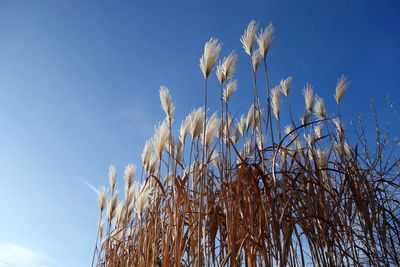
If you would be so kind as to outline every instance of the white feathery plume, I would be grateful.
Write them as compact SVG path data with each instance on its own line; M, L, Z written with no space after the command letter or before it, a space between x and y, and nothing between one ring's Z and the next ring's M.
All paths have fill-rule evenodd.
M310 134L304 134L304 138L306 141L309 147L312 148L315 141L315 137Z
M201 58L200 59L200 67L202 71L204 77L206 80L209 76L215 65L220 53L221 49L221 45L219 44L217 39L212 38L205 44L204 48L204 52Z
M272 106L273 112L276 119L279 120L280 116L280 89L279 87L281 86L276 86L271 90Z
M99 209L101 213L102 213L105 207L106 203L107 193L107 189L104 187L100 187L98 191L98 198L97 200Z
M127 207L126 202L123 200L118 202L116 210L116 219L117 217L116 224L119 225L123 225L126 217Z
M260 128L261 124L260 124L264 111L264 109L259 109L258 112L255 112L252 126L253 126L253 129L256 130L260 131Z
M337 131L337 135L340 137L342 137L344 133L344 127L341 121L339 120L341 119L335 118L334 117L333 122L336 127Z
M116 178L117 172L115 166L112 166L112 164L109 168L108 172L109 182L110 186L113 192L115 190L116 182Z
M175 110L175 106L172 102L172 101L168 88L165 86L161 86L159 91L161 106L163 110L166 114L169 122L171 122L173 121L173 117Z
M192 113L191 113L187 115L185 119L182 123L179 130L180 136L179 134L179 139L182 144L185 144L187 134L189 133L190 129L190 125L192 118Z
M175 143L173 154L173 156L177 162L180 162L182 160L183 146L183 145L180 140L176 140Z
M312 86L310 84L306 84L306 87L302 90L304 96L306 107L306 111L307 109L308 113L312 113L314 105L314 94Z
M314 133L317 139L322 137L322 124L317 124L319 125L314 126L313 131L314 129Z
M337 82L335 93L334 97L338 105L341 100L343 96L343 95L347 88L349 84L349 83L346 76L342 75Z
M235 69L235 65L237 60L237 56L235 52L234 51L230 53L228 57L224 57L223 61L218 65L217 66L216 74L220 84L222 84L233 76Z
M111 200L108 201L107 214L107 220L111 222L114 218L115 217L118 200L118 195L119 195L118 191L115 191L111 199Z
M344 151L344 147L343 143L337 142L338 141L333 141L333 149L334 151L338 156L343 155Z
M146 171L148 169L149 161L150 163L151 151L152 139L146 141L142 154L141 153L142 164Z
M247 126L246 125L246 117L243 115L241 115L241 117L238 123L237 124L237 128L242 136L244 136L244 134L246 130Z
M258 68L260 61L261 63L262 57L262 56L258 49L251 55L252 67L254 72L256 72Z
M237 89L237 80L232 80L228 82L224 88L223 93L223 98L226 103L228 103L231 96Z
M246 53L249 55L252 55L254 41L256 36L257 28L258 26L254 20L252 20L249 24L244 33L241 37L240 40Z
M217 112L214 112L211 117L207 120L207 126L205 136L205 144L202 136L201 135L203 143L207 150L209 149L214 137L217 135L219 128L220 130L220 125L221 121L220 120L217 116Z
M263 58L265 58L269 50L272 40L272 35L275 30L271 22L267 27L258 34L256 38L257 38L257 42L259 47L259 50Z
M302 125L303 125L307 124L310 120L312 116L312 113L310 113L306 110L302 117L300 118Z
M136 174L136 166L133 164L128 164L125 169L124 175L125 185L125 195L127 196L129 192Z
M154 151L159 158L161 158L164 146L167 145L168 140L170 135L170 130L168 124L168 123L165 119L162 124L158 126L155 130L155 134L152 140L152 143Z
M247 131L254 122L254 117L255 109L254 102L249 109L247 114L246 123L246 129Z
M344 144L344 149L345 153L349 156L352 156L352 149L348 143L346 141Z
M239 135L240 135L238 127L234 127L236 128L234 129L232 135L230 137L231 142L234 144L236 144L237 143L239 139Z
M233 120L229 114L224 113L223 116L224 117L228 117L224 122L223 126L222 124L222 120L221 123L220 128L218 133L218 137L220 138L224 138L225 143L228 136L228 134L231 129L232 124Z
M317 96L315 96L315 100L314 113L316 117L320 120L326 119L327 116L325 108L323 99L321 97Z
M264 145L266 142L266 137L260 133L257 133L256 136L256 145L257 145L259 150L262 150Z
M326 167L328 165L329 159L329 152L327 148L321 148L316 151L317 161L318 165L321 167Z
M246 154L250 154L252 149L251 149L252 147L251 140L247 138L243 145L243 152Z
M159 162L159 157L157 155L153 154L152 155L149 162L148 166L147 173L151 175L158 176L158 170Z
M149 199L150 194L150 190L148 185L144 183L138 191L138 195L136 197L135 208L139 218L141 218L143 214L143 213L147 208L149 204L148 197Z
M290 76L285 79L286 80L281 80L280 83L280 87L282 92L286 97L290 94L290 90L292 85L292 77Z
M286 135L293 134L292 131L294 130L292 126L291 125L287 125L284 130L284 131Z
M190 128L190 132L192 136L192 140L199 138L200 135L203 129L204 121L204 107L201 107L196 110L193 110L192 113L193 114L191 118Z

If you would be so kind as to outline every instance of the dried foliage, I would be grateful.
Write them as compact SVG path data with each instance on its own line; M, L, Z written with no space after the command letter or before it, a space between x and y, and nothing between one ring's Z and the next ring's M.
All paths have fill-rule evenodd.
M289 109L291 120L285 131L281 131L281 114L285 112L279 95L282 90L288 105L292 81L290 76L271 91L272 104L268 98L265 116L259 102L257 86L254 82L254 102L246 115L242 115L236 123L229 110L229 100L237 86L233 73L236 55L232 53L217 68L221 91L221 118L215 113L208 118L204 107L193 110L185 119L176 138L171 131L172 117L175 109L168 91L164 86L160 92L162 107L167 117L156 129L154 137L146 143L142 156L142 183L135 181L136 168L129 164L125 171L125 194L119 194L116 188L116 170L112 166L109 171L110 189L99 189L100 220L92 266L305 266L309 264L319 266L384 266L399 265L400 247L399 162L395 155L396 149L387 132L382 133L376 122L376 149L372 152L363 127L354 129L356 134L349 135L339 117L328 116L322 97L314 97L313 88L308 83L303 91L306 111L300 123L296 124ZM268 82L265 56L271 43L272 24L256 36L257 24L252 20L241 39L245 51L251 58L254 77L259 64L264 64L264 78ZM205 45L205 53L200 60L202 73L206 80L213 69L221 48L214 38ZM349 83L343 75L336 86L335 99L339 103ZM252 51L256 37L258 43L263 45L260 50ZM266 92L270 92L266 81Z

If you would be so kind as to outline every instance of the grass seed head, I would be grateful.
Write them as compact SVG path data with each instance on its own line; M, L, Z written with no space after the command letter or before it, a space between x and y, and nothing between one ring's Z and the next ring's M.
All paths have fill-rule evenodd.
M292 85L292 77L288 76L285 80L281 80L280 83L280 87L283 94L284 94L287 98L290 93L290 92Z
M226 104L227 103L228 103L230 98L232 95L237 89L237 80L230 80L226 85L224 88L223 93L223 98Z
M244 49L247 54L251 56L253 51L253 47L256 35L258 25L257 24L253 19L249 24L244 33L241 37L240 40Z
M222 62L217 67L216 75L220 84L224 84L226 80L231 79L235 71L235 65L237 60L237 56L235 52L231 52L231 54L227 57L224 58Z
M343 95L347 88L349 84L349 83L346 76L342 75L337 82L335 93L334 97L338 105L341 100L343 96Z
M272 35L275 30L271 22L267 27L258 34L257 37L256 37L259 48L260 53L264 59L265 58L266 58L270 46L272 42Z
M200 59L200 67L202 71L204 78L206 79L208 78L216 63L220 53L221 49L221 44L218 44L218 40L213 38L212 38L205 44L204 48L204 52L201 58Z

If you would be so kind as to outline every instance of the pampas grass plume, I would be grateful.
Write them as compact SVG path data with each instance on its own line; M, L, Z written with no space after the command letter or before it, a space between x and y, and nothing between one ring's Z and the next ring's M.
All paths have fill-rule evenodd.
M281 80L280 83L280 87L282 92L286 97L290 94L290 90L292 85L292 77L290 76L285 79L286 80Z
M258 34L257 37L256 37L259 48L260 53L264 59L266 57L270 47L272 40L272 35L275 30L271 22L267 27Z
M334 96L337 103L338 105L341 100L343 96L343 95L347 88L349 84L349 83L346 76L342 75L339 79L336 86L335 94Z
M221 44L218 44L218 40L213 38L212 38L205 44L204 48L204 52L201 58L200 59L200 64L199 64L203 74L203 75L206 80L209 76L215 65L220 53L221 49Z
M252 20L249 24L244 33L241 37L240 40L246 53L251 56L253 51L253 46L256 35L257 28L258 26L254 20Z
M225 81L229 79L233 76L235 69L235 65L237 60L237 56L235 52L231 52L229 56L224 58L222 62L217 67L216 75L217 75L218 80L220 83L221 84L225 83Z
M228 82L224 88L223 93L223 98L226 103L228 103L231 96L237 89L237 80L232 80Z

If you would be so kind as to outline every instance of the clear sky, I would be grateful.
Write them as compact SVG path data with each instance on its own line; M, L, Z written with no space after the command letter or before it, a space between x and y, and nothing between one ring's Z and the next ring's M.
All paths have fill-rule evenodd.
M346 123L360 113L365 113L368 123L370 99L375 99L382 124L393 114L384 101L389 94L396 103L400 103L400 6L398 1L367 1L363 0L311 1L282 0L268 1L174 1L108 1L0 0L0 266L52 266L56 267L89 266L95 239L98 214L95 194L82 181L87 181L95 186L107 185L107 167L114 163L121 174L126 163L138 163L144 143L152 134L154 125L164 117L158 98L159 85L168 85L177 108L176 125L193 108L202 105L203 85L202 75L198 66L204 43L211 37L217 37L223 44L222 57L234 49L239 54L238 71L239 89L232 99L234 111L246 112L252 97L249 62L238 39L253 18L263 27L272 21L276 29L269 57L271 80L273 85L290 75L294 78L292 99L294 112L300 115L304 108L300 91L307 81L313 85L318 95L324 97L328 112L336 110L333 97L336 81L342 73L347 75L351 83L343 99L343 116ZM214 74L210 83L210 106L214 109L219 103L216 79ZM396 120L395 132L400 129Z

